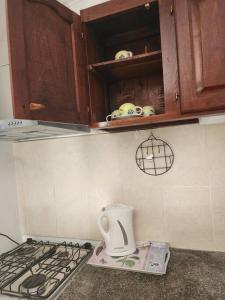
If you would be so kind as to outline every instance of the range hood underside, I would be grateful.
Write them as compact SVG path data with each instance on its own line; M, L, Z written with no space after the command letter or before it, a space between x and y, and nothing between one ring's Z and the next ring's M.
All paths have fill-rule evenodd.
M44 139L48 139L64 137L76 136L87 135L96 133L96 130L92 130L86 125L74 124L60 123L39 121L23 120L19 120L15 119L13 120L6 120L0 121L0 141L9 141L18 142L35 140Z

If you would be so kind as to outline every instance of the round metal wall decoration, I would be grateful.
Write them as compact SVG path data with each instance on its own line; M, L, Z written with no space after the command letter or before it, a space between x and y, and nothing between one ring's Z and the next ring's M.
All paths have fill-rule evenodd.
M156 138L152 133L149 138L140 144L136 152L136 162L139 168L145 173L149 175L156 176L161 175L169 171L171 168L173 164L174 160L174 154L172 148L164 141L158 138Z

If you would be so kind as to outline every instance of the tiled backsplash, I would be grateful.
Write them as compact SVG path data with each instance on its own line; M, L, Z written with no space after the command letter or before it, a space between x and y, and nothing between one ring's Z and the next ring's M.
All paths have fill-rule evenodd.
M97 239L101 237L96 224L96 218L101 208L109 203L121 202L135 207L135 229L137 240L154 240L169 241L174 247L216 250L225 250L225 125L212 125L208 126L192 125L183 126L170 127L154 130L154 134L169 142L174 149L175 161L171 170L165 174L157 177L146 175L138 169L135 160L135 152L139 144L150 135L149 130L144 131L71 138L15 144L15 150L17 173L18 191L23 214L23 221L26 234L35 235Z

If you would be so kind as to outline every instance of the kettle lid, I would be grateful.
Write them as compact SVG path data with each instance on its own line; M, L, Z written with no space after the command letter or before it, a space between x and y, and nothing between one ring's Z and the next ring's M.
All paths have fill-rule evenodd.
M113 210L122 210L120 209L129 210L134 210L134 208L130 206L128 206L124 204L119 203L115 203L110 205L109 205L103 208L102 207L102 211Z

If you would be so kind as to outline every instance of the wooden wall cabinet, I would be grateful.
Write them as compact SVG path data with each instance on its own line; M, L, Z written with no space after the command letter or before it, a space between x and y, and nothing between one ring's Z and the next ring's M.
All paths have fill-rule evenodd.
M113 0L83 10L80 17L55 0L8 0L8 18L14 109L15 118L22 118L75 123L89 123L91 127L109 130L119 130L145 127L160 124L170 124L180 122L196 121L199 115L225 111L225 0L128 0L124 1ZM106 116L125 102L131 102L139 106L152 105L156 110L156 115L147 117L137 117L106 122ZM128 59L118 61L114 60L115 53L122 49L132 51L134 56Z
M177 64L175 22L172 9L173 5L173 0L147 1L135 0L129 1L116 1L107 2L81 11L86 44L86 50L88 66L88 74L90 101L90 119L92 127L102 128L109 130L117 128L140 126L155 123L160 123L171 120L177 119L180 114L179 92ZM154 106L156 112L156 116L144 117L133 117L128 119L114 120L110 122L106 122L106 116L110 114L113 110L118 109L120 105L127 102L130 102L142 107L148 105ZM125 49L133 52L133 57L123 60L115 61L114 57L117 51Z
M89 80L91 115L92 126L108 129L137 126L162 123L196 121L199 116L203 115L225 113L225 0L162 0L146 2L141 0L121 1L114 0L82 11L82 17L86 39L86 48L89 67ZM138 105L153 105L156 109L157 114L155 116L108 122L104 122L105 116L125 102L132 102ZM113 54L123 48L134 52L134 57L125 61L117 62L113 61ZM161 90L161 93L155 92Z
M175 5L176 25L179 67L181 106L182 113L207 112L225 109L225 19L225 0L175 0Z

